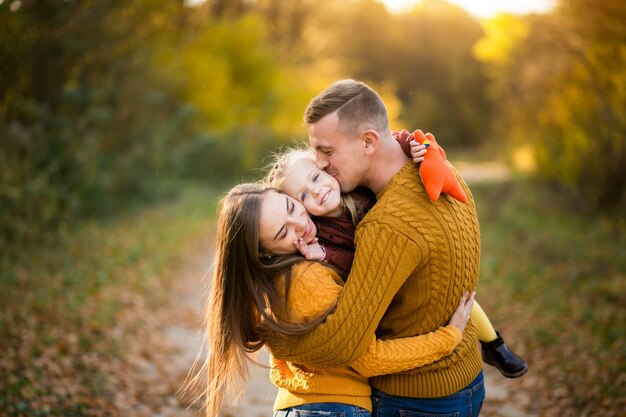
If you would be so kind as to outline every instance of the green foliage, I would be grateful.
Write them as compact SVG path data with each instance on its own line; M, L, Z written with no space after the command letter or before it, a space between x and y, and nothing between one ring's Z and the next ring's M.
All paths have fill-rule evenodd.
M554 359L547 368L582 402L592 403L591 395L618 395L610 380L623 381L624 366L611 370L612 363L623 363L624 305L624 224L606 214L626 209L626 6L620 1L561 0L554 14L498 18L482 26L468 14L442 0L424 1L402 14L389 14L378 1L293 0L209 1L203 6L189 7L182 1L149 0L13 1L0 1L0 291L5 301L0 316L0 341L11 346L2 353L19 365L35 360L35 371L12 376L1 390L0 404L11 404L13 415L46 415L30 401L43 393L66 395L32 382L58 371L55 361L41 362L60 346L61 368L88 390L76 393L75 402L56 411L70 415L91 415L92 405L80 402L107 385L83 353L103 351L97 340L110 332L125 301L115 298L115 287L153 288L155 277L171 263L181 241L188 239L207 213L203 193L168 214L144 209L147 203L174 199L184 180L216 185L255 178L268 153L286 142L306 138L300 117L309 99L335 79L349 76L374 84L384 97L398 126L433 131L447 149L457 146L473 150L486 139L491 122L497 125L492 147L522 144L533 148L539 182L568 197L567 204L527 187L478 191L489 204L481 208L484 240L483 283L504 296L491 302L511 317L519 317L528 336L534 357L577 357L586 366L584 376L598 383L601 394L576 391L586 382L563 377L573 365ZM594 209L601 215L587 219L571 213L583 209ZM574 325L563 332L562 318L572 318ZM597 365L588 352L598 351Z
M562 413L564 408L597 412L619 408L619 392L625 392L626 346L622 335L626 333L626 257L622 254L626 243L626 224L622 217L602 215L593 217L562 211L554 194L537 184L517 182L496 186L474 187L481 225L482 248L481 271L478 298L495 324L505 323L519 335L518 339L525 346L532 373L540 379L546 392L537 395L537 407L546 412L556 407ZM559 396L567 398L567 405L556 401Z
M80 2L5 2L0 5L0 25L3 41L0 45L0 92L0 219L0 243L12 246L35 241L47 233L58 231L79 217L105 217L162 196L169 179L179 177L217 181L240 176L261 163L263 154L296 133L302 135L301 113L311 93L297 72L281 64L263 35L263 22L251 15L227 21L196 18L200 10L183 7L183 3L146 0L135 2L89 0Z
M394 15L387 12L381 3L374 1L359 1L346 8L334 23L337 27L334 41L336 53L345 64L346 72L352 77L379 84L391 83L402 104L400 118L405 125L393 127L412 129L420 128L432 132L449 148L479 145L484 138L485 127L489 124L490 103L485 94L487 81L482 72L482 65L471 53L472 46L482 35L482 29L476 20L461 9L442 0L431 0L422 2L412 10L404 14ZM385 36L380 35L383 27Z
M20 2L17 8L2 4L0 18L11 29L2 45L2 55L15 56L6 65L5 89L0 102L1 166L0 170L2 210L0 220L0 240L9 244L33 240L47 231L57 229L74 216L107 213L149 194L154 174L162 165L155 151L172 139L158 130L152 118L167 114L164 125L185 122L178 107L160 91L154 78L148 74L138 81L136 74L144 70L148 57L147 52L139 47L142 41L152 38L162 27L151 23L156 16L167 11L152 11L146 2L127 5L123 2ZM144 25L143 38L134 43L127 35L134 24ZM41 54L30 54L20 59L14 54L41 49Z
M607 1L600 5L584 0L564 0L552 15L530 17L506 27L514 42L507 44L506 51L498 37L483 41L478 50L480 56L490 62L496 100L501 104L497 120L500 134L514 144L524 143L533 147L539 175L544 181L555 185L555 189L570 196L571 202L581 210L624 210L626 206L626 74L626 29L623 24L626 14L626 6L621 1Z
M186 36L182 42L171 43L156 65L168 67L169 78L177 81L182 98L195 109L198 125L218 130L225 130L237 125L245 125L258 121L261 114L273 112L266 107L274 104L267 93L274 85L278 76L278 66L268 45L258 36L262 28L260 22L252 17L245 17L238 20L221 22L217 21L206 24Z
M301 124L302 111L313 93L306 83L298 81L298 72L279 60L277 54L263 37L265 23L253 14L224 21L210 20L194 30L189 30L182 39L169 44L161 50L157 57L157 64L174 84L173 93L179 100L186 103L192 113L191 122L194 133L176 143L173 161L178 172L204 179L213 179L222 175L233 175L245 173L259 166L264 155L270 150L283 143L296 132L303 136Z
M121 216L106 223L84 222L78 227L65 231L54 242L33 247L22 247L16 258L4 251L0 256L0 293L4 296L0 311L0 346L4 355L0 367L0 414L11 416L63 415L74 416L100 414L115 407L110 401L121 389L124 376L129 371L128 364L119 363L122 350L126 355L133 347L127 344L146 324L155 307L167 300L174 277L172 271L181 269L180 264L202 237L210 235L219 192L212 188L186 186L171 203Z

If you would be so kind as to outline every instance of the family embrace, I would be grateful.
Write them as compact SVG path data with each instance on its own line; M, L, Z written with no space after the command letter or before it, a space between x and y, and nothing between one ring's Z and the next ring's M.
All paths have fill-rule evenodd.
M248 354L266 345L270 353L270 379L278 388L274 416L478 416L484 398L483 361L494 366L507 378L524 375L528 366L508 348L474 298L480 264L480 234L475 205L470 191L430 134L391 131L386 109L381 97L364 83L342 79L327 88L309 103L303 117L309 129L310 148L289 150L277 156L263 183L236 185L221 201L217 227L215 265L206 314L208 336L206 412L216 417L228 385L246 373ZM444 155L430 176L449 175L457 191L433 193L420 170L429 152Z

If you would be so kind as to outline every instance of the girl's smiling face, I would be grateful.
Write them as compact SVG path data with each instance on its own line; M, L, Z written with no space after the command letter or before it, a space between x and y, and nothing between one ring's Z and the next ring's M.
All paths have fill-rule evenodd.
M295 253L298 251L294 243L299 239L303 239L307 244L312 242L317 232L315 225L311 220L307 211L301 203L286 194L271 190L264 193L261 208L259 226L259 236L262 249L272 255L278 255Z
M289 173L282 182L281 189L286 193L302 203L309 213L316 216L338 217L343 213L343 209L341 201L341 192L339 184L335 178L326 172L317 168L313 159L301 158L293 162Z

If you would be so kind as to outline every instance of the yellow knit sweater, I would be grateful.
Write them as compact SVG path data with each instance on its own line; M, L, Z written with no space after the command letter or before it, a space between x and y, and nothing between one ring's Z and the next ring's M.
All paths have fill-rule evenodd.
M363 354L375 337L384 340L429 333L447 323L465 290L474 290L477 284L480 253L480 239L478 222L473 197L463 180L458 177L469 199L465 204L444 195L435 203L429 200L422 185L416 165L410 160L389 182L377 196L377 203L358 226L355 239L356 249L354 263L335 310L324 322L306 334L291 336L275 334L268 344L274 356L283 360L315 367L341 367L353 362ZM389 394L407 397L426 398L447 396L469 384L483 368L478 348L477 329L470 321L457 348L449 355L431 364L415 370L372 378L369 383Z
M279 389L274 408L278 410L308 403L325 402L338 402L356 405L371 411L370 386L366 377L410 370L417 367L432 363L444 356L449 355L462 339L461 333L457 327L449 325L425 335L384 341L372 339L364 354L349 366L330 368L317 368L275 359L270 356L270 378ZM305 323L314 319L336 303L344 283L333 270L316 262L303 262L293 267L287 302L289 315L286 319L293 323ZM277 289L284 295L285 279L284 275L279 277L276 282Z

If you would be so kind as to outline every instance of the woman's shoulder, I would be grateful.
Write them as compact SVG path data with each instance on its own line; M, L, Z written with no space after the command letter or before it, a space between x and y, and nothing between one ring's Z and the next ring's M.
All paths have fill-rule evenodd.
M316 261L305 261L295 264L292 268L291 275L292 285L297 284L305 286L313 286L326 283L336 285L343 285L343 281L339 275L335 270Z
M293 266L291 272L291 279L288 291L287 302L287 306L293 318L298 322L304 322L312 320L331 307L335 304L342 290L343 282L338 273L318 262L308 261L303 261Z
M290 287L297 286L304 288L312 287L313 288L320 285L343 285L343 281L338 272L318 261L310 261L304 260L291 266L291 270L282 273L276 277L276 284L280 290L284 285L288 275L290 279Z

